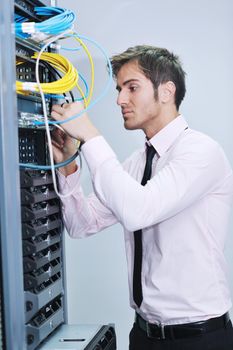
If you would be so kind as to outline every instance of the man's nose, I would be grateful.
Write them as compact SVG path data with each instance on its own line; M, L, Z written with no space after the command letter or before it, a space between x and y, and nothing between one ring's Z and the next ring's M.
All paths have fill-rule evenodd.
M128 98L127 94L122 91L120 92L119 93L117 99L117 104L120 106L126 105L128 102Z

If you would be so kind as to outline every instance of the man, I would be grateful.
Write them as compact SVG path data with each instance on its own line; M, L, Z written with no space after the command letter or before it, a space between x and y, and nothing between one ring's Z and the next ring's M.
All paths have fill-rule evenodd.
M85 237L119 221L124 227L130 291L130 302L136 313L135 323L130 334L130 350L178 349L222 349L233 349L233 332L228 313L231 306L231 299L226 277L226 268L223 252L230 209L233 193L233 177L231 168L221 147L209 137L191 129L179 111L180 104L185 94L185 74L177 57L165 49L148 46L136 46L112 58L113 71L117 82L118 97L117 102L121 108L125 128L130 130L142 129L146 137L146 146L132 155L122 166L117 159L116 155L85 114L63 125L68 134L83 142L82 151L88 164L95 192L85 199L80 186L77 167L75 162L60 170L59 179L61 191L65 192L77 185L75 192L70 198L63 199L64 222L71 237ZM80 104L75 103L62 107L57 105L53 107L52 117L57 120L63 120L79 112L82 108ZM72 148L71 142L60 138L55 144L54 151L56 161L65 159L65 149L69 156Z

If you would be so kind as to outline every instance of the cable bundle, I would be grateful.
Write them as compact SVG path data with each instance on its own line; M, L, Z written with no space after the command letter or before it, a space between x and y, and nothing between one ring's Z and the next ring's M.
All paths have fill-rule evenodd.
M78 73L77 71L67 58L59 54L55 53L50 53L46 52L41 54L41 60L48 62L56 69L65 75L56 81L48 83L41 83L41 85L43 92L51 94L61 94L69 91L73 89L77 85L78 81ZM27 94L28 91L35 92L39 92L38 84L33 82L26 82L16 81L16 89L17 93L23 94ZM37 59L39 53L35 52L32 58Z
M76 16L74 12L70 10L58 7L35 7L35 11L36 15L45 16L51 16L51 18L45 20L37 23L33 22L28 22L22 18L16 18L15 23L15 29L16 35L22 37L27 38L30 36L35 37L39 33L43 33L47 35L57 35L71 29L76 18Z
M104 49L97 43L93 40L79 35L72 30L72 25L76 15L70 11L59 8L39 7L34 9L38 15L45 16L49 16L53 15L53 17L40 23L20 23L25 20L22 18L15 19L16 23L16 31L24 34L33 39L37 40L43 37L47 39L39 52L34 54L31 58L36 58L36 65L35 69L36 83L24 82L17 81L16 88L18 93L26 94L30 91L40 92L44 117L44 121L37 121L35 118L35 126L45 125L51 166L30 164L26 163L20 163L20 167L38 169L51 169L55 191L59 197L67 197L71 195L75 189L68 193L64 194L59 193L56 179L55 168L63 167L70 163L77 155L79 151L72 157L66 161L55 165L53 157L52 144L49 125L53 125L58 128L64 130L59 124L65 123L78 117L91 108L106 94L110 86L112 79L112 70L110 61ZM80 73L80 77L86 88L86 93L84 94L78 83L79 74L70 62L64 57L58 54L45 52L46 49L53 46L57 46L56 42L60 39L64 39L67 37L73 37L79 44L78 50L82 47L87 54L91 68L91 80L89 89L85 80ZM57 121L52 121L48 119L45 95L50 94L54 96L57 94L62 94L71 90L76 85L84 103L84 107L83 111L65 120ZM84 43L82 39L89 41L99 49L107 60L109 75L108 81L103 91L95 100L91 102L94 85L94 66L92 57L87 47ZM40 60L44 61L44 65L50 65L50 69L52 68L64 74L62 78L49 83L40 83L39 74L39 64ZM79 153L80 159L81 163L81 156Z
M15 23L21 23L26 21L27 19L24 17L20 15L16 14L14 14L14 19Z
M35 11L37 15L46 16L53 16L47 20L44 21L36 24L36 29L39 31L52 35L57 35L69 29L71 29L73 24L76 19L76 16L74 12L68 9L66 9L58 7L35 7Z

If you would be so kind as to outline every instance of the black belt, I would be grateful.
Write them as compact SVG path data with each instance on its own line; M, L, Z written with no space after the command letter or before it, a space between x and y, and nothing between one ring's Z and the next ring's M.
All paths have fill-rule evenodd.
M142 330L146 332L146 333L149 338L153 338L158 340L167 339L177 339L186 338L203 335L204 334L218 329L225 328L228 326L231 327L231 323L230 318L228 313L216 318L212 318L205 321L181 324L169 325L158 324L160 325L150 323L144 320L140 315L136 313L135 322Z

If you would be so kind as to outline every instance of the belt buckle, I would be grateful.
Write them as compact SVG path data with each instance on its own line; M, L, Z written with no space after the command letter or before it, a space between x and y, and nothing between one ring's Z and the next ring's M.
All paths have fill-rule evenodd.
M151 324L148 322L146 322L146 330L148 338L151 338L159 340L163 340L167 337L165 337L164 325L162 324L157 325L155 324ZM153 334L152 330L150 329L154 327L155 332L153 333L159 333L157 334Z

